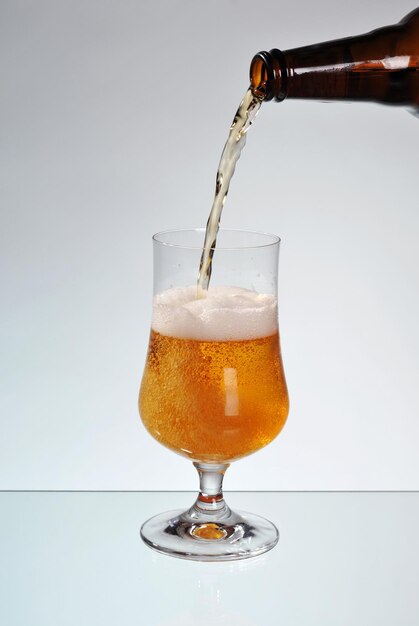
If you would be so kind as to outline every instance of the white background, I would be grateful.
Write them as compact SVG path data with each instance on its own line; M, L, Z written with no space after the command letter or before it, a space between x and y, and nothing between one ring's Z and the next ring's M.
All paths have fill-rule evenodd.
M3 0L0 7L1 231L1 381L0 488L7 489L191 489L197 484L192 465L151 440L137 417L137 394L147 347L152 283L151 235L160 229L204 226L212 200L216 167L231 119L248 83L249 62L256 51L273 47L288 48L367 31L397 21L416 6L414 1L301 2L216 0L81 2ZM280 329L291 402L290 420L277 440L266 449L234 465L225 481L228 489L419 489L419 387L418 208L417 196L419 121L403 110L364 104L327 104L291 101L265 104L249 134L223 216L223 226L275 232L282 237L280 268Z

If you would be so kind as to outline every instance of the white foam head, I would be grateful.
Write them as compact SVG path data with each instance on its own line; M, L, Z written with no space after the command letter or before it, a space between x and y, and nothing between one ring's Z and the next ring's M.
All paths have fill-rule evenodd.
M197 298L197 286L168 289L154 297L153 303L152 326L153 330L163 335L187 339L194 339L210 341L242 340L259 338L272 335L277 331L277 301L274 295L266 294L259 294L253 291L236 287L211 287L207 292L203 292L204 297Z

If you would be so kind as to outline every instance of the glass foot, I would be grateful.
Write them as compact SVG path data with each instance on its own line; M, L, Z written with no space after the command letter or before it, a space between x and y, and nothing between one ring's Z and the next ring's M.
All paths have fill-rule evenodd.
M178 510L166 512L153 517L144 523L140 532L142 539L150 548L165 554L185 559L204 561L223 561L243 559L261 555L274 547L278 542L279 534L275 525L269 521L257 515L243 512L233 512L226 506L221 515L214 516L213 512L198 513L195 506L188 511L184 512Z

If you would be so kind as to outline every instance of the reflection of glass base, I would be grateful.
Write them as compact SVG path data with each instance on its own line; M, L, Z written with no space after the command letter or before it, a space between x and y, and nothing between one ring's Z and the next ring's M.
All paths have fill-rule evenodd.
M198 520L192 509L185 512L178 510L166 512L153 517L144 523L141 528L141 537L148 546L157 551L169 555L186 559L204 561L223 561L243 559L260 555L274 547L278 542L279 534L275 525L269 521L256 515L242 512L234 512L228 509L226 514L216 520L214 515L209 514L204 516L200 515Z

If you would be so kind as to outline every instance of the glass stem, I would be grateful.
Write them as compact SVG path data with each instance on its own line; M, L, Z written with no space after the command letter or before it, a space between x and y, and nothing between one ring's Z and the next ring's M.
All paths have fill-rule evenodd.
M200 490L196 501L189 512L194 517L210 517L215 514L218 520L231 513L229 508L224 499L222 489L222 485L225 472L230 464L208 464L193 462L198 472L200 481Z

